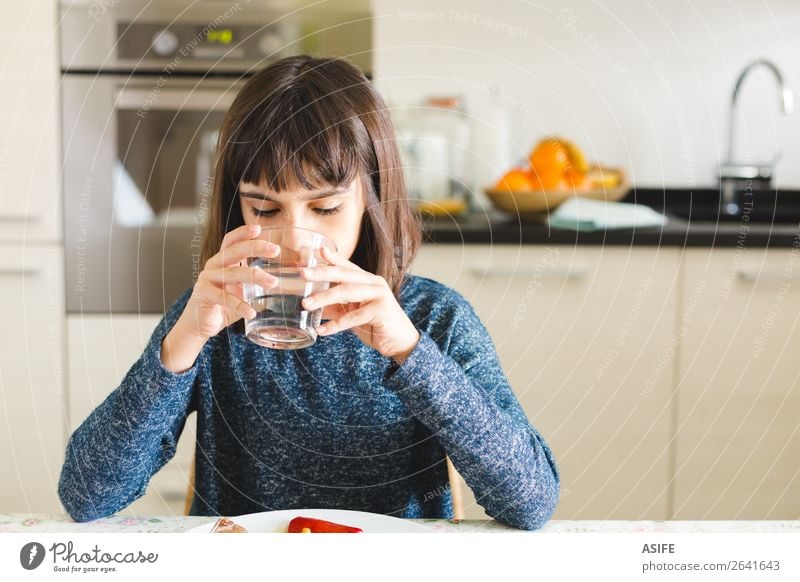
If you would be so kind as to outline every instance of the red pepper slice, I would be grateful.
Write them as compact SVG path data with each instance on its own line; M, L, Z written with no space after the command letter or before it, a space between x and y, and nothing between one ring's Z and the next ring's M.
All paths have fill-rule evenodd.
M314 518L298 516L290 521L287 531L289 533L302 533L304 528L308 528L313 533L363 533L362 529L357 527L349 526L329 521Z

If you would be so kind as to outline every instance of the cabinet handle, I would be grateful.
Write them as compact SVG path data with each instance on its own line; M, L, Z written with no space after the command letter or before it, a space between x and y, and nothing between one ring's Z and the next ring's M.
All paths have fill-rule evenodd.
M0 221L7 222L37 222L41 217L37 214L0 214Z
M793 278L786 278L783 271L759 271L755 269L740 269L737 270L737 276L740 280L749 282L768 281L791 281Z
M471 267L469 270L472 275L483 277L534 277L556 279L566 279L577 280L585 278L587 274L587 269L577 269L567 268L534 270L527 268L494 267L490 266L488 267Z
M27 276L34 277L40 275L40 270L32 268L0 268L0 277L5 276Z

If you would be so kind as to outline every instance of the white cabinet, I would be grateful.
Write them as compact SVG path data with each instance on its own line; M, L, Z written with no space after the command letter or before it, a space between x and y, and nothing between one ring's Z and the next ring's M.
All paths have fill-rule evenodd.
M491 334L505 372L528 417L550 443L562 474L562 495L555 519L667 519L670 495L669 474L674 357L672 347L677 296L679 292L679 253L674 249L605 247L482 245L427 245L422 248L411 271L454 287L471 302ZM465 517L476 518L485 515L472 496L467 496Z
M33 513L59 512L61 507L57 495L57 486L65 445L63 397L65 388L62 346L64 330L63 267L63 250L55 246L0 246L0 315L4 332L0 337L0 457L4 474L0 482L0 512Z
M797 347L800 340L800 251L796 248L743 250L738 248L721 250L698 249L686 251L682 327L686 330L681 352L675 479L675 519L796 519L800 514L800 359Z
M60 147L58 126L60 121L58 43L56 24L57 1L17 2L4 5L0 28L0 233L0 316L4 332L0 341L0 458L4 472L0 484L0 512L58 512L61 508L56 491L65 445L64 317L63 250L61 242Z
M3 5L3 17L0 21L0 75L3 81L0 96L0 241L57 241L61 239L61 202L59 178L60 159L59 138L60 106L58 89L59 75L56 23L57 2L51 0L43 2L14 2Z
M69 429L71 434L96 407L118 386L129 369L141 355L161 316L153 315L72 315L67 318L69 349ZM146 494L120 513L129 515L160 515L183 514L191 464L193 457L195 441L196 414L191 414L179 441L175 457L151 479Z

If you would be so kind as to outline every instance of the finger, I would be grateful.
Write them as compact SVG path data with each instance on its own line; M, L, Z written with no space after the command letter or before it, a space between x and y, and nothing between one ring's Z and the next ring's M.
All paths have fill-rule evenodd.
M364 272L359 266L353 263L335 251L323 245L320 249L320 253L323 259L324 259L329 263L336 266L346 267L348 266L353 269Z
M228 292L231 293L240 298L246 301L244 298L244 291L242 283L237 283L233 284L226 284L222 287Z
M263 257L272 258L280 255L280 247L274 243L265 240L257 239L234 242L227 247L222 249L207 261L205 268L210 268L215 269L239 264L245 259L249 257Z
M323 314L325 316L323 321L334 320L344 315L350 311L358 308L357 304L344 305L342 304L333 304L328 306Z
M352 310L334 319L328 321L316 329L320 335L329 335L352 328L369 324L375 317L377 310L373 304L369 303L357 309Z
M242 317L250 318L255 317L256 311L251 307L241 298L219 287L208 285L203 285L201 289L200 297L210 303L224 307L231 313L235 313L240 316L228 323L232 323Z
M243 225L230 231L225 234L221 242L220 249L225 248L234 243L258 237L261 231L261 226L257 224L253 225Z
M372 285L377 285L379 281L377 276L362 270L356 270L343 266L320 265L313 267L307 267L302 269L302 273L305 278L310 281L323 281L337 283L351 282Z
M269 288L277 285L278 279L272 275L263 270L258 268L237 266L230 266L225 268L215 269L204 269L201 273L199 277L218 285L234 284L241 283L253 284Z
M381 294L381 289L376 286L369 285L345 283L314 293L303 299L303 306L307 309L315 309L332 304L353 303L369 301L374 299Z

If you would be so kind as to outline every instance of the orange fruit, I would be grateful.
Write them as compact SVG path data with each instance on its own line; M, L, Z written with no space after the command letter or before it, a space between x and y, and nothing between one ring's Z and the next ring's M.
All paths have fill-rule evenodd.
M573 169L568 169L564 174L564 178L567 185L571 188L578 189L582 187L586 181L586 174L577 171Z
M520 168L515 168L504 174L502 178L498 181L494 187L495 191L524 192L533 191L541 189L538 181L532 173Z
M531 166L540 178L544 189L551 189L557 187L563 187L576 188L581 186L584 182L585 175L588 170L588 165L581 150L571 142L565 139L557 137L551 137L540 141L531 153L529 159Z
M554 190L559 188L562 184L562 174L559 170L554 168L555 169L545 169L541 170L532 169L530 172L537 186L537 190Z
M541 174L555 172L562 173L570 167L570 161L567 151L559 141L555 139L549 139L540 141L528 158L532 167Z

